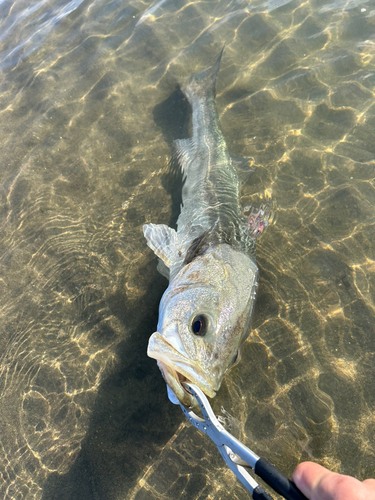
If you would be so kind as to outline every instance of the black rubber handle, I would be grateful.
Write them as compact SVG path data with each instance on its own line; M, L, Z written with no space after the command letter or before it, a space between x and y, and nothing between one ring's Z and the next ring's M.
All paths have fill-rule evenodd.
M278 493L288 500L308 500L292 482L281 473L272 465L268 461L261 457L255 464L254 472L266 482L270 486Z
M253 491L252 495L254 500L273 500L273 498L264 490L262 486L258 485Z

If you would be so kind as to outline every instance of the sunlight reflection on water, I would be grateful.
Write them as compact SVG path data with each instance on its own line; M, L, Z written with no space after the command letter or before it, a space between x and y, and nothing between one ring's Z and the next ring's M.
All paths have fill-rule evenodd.
M211 63L225 42L226 47L219 76L217 102L223 132L231 153L252 158L255 172L243 190L244 206L272 196L276 217L259 240L260 287L252 331L243 349L241 362L228 374L213 406L218 415L222 406L238 421L242 440L288 475L300 460L311 459L360 478L375 476L375 359L374 304L375 288L374 91L375 77L373 31L374 12L365 1L283 1L135 2L87 0L67 2L39 2L3 1L0 5L0 126L1 130L0 213L0 341L0 418L2 429L0 464L4 481L0 487L3 499L74 498L142 499L159 498L249 498L225 467L216 449L185 422L181 411L168 403L164 384L154 361L146 357L147 339L156 327L158 303L167 283L156 271L156 263L143 238L141 227L146 222L173 224L178 213L180 180L168 174L172 140L189 136L189 109L176 84Z

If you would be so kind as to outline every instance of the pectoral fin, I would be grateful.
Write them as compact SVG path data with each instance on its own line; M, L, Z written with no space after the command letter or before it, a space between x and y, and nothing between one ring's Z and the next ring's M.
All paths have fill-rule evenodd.
M176 231L164 224L153 224L151 223L143 225L143 233L147 241L147 244L153 251L164 263L169 268L176 259L178 250L177 249L178 240Z

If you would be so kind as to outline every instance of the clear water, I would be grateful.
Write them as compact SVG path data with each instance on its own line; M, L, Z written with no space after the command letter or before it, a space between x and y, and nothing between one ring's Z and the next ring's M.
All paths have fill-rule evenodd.
M218 414L222 406L238 420L242 440L288 475L300 460L313 459L336 470L362 478L375 476L375 184L375 102L375 2L336 0L201 1L7 0L0 1L0 438L1 499L25 499L244 499L250 497L226 468L214 446L185 422L182 412L167 401L165 386L154 361L146 357L147 340L156 327L158 303L167 281L156 272L156 261L142 236L143 222L172 223L178 214L179 184L167 175L172 140L188 136L189 110L176 83L213 62L225 41L226 47L219 76L217 102L223 132L232 154L252 157L257 171L244 188L244 204L271 196L275 214L273 223L259 239L258 252L261 280L252 333L244 348L241 362L229 373L213 405Z

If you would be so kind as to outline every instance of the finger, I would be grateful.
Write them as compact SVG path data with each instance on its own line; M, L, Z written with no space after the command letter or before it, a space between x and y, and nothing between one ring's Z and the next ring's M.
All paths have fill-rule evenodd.
M306 496L310 499L312 498L312 495L317 486L327 475L334 474L326 469L320 465L312 462L303 462L298 465L293 473L292 478L296 485L302 492Z
M375 500L375 479L367 479L362 482L362 484L367 492L368 498L370 500Z
M371 479L365 480L363 483L352 477L334 473L317 464L309 462L299 464L293 474L293 479L298 488L311 500L351 500L354 498L357 500L375 500L375 480Z

